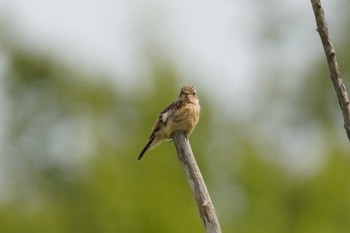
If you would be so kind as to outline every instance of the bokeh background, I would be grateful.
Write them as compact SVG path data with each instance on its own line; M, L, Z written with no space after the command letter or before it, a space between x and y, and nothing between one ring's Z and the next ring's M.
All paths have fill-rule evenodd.
M201 102L202 113L199 125L191 136L192 146L216 208L223 232L244 233L333 233L350 232L350 151L338 102L329 78L328 70L309 1L254 1L202 0L170 1L148 0L88 1L0 0L0 232L66 233L153 232L204 232L203 227L191 192L172 143L165 143L148 153L140 163L135 162L138 154L145 144L158 113L177 97L180 87L186 84L196 85ZM349 90L350 54L350 7L346 0L324 1L324 8L345 83Z

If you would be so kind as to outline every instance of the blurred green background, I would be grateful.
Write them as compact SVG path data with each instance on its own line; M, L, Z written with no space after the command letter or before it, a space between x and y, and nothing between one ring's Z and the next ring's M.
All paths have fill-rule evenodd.
M172 143L164 143L154 150L148 152L140 163L135 162L138 154L145 144L158 113L177 97L179 88L190 81L183 78L171 59L146 43L146 47L152 77L137 85L128 87L115 85L101 74L67 64L51 54L34 51L16 41L11 35L1 37L0 50L5 62L1 80L2 147L0 151L0 233L39 232L61 233L94 232L106 233L113 232L204 232L194 199ZM244 233L333 233L350 232L350 152L337 99L330 81L325 59L320 51L317 61L309 64L295 84L288 76L288 63L271 67L267 65L259 71L258 92L243 96L233 93L227 93L227 99L241 99L242 106L233 106L238 113L245 103L244 98L253 98L252 110L248 116L236 118L235 113L226 111L224 105L213 101L212 94L200 78L192 82L197 88L202 109L200 122L190 139L192 146L217 211L223 232ZM348 35L337 38L336 50L345 82L349 90L350 50ZM284 40L284 35L271 38L271 28L262 29L262 44L272 44L276 46ZM274 26L277 31L283 27L283 22ZM275 23L273 17L265 19L267 23ZM318 37L313 43L321 43Z

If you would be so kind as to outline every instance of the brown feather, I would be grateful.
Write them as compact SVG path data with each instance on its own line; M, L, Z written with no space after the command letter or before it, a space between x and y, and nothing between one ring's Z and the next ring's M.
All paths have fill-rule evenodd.
M141 159L152 143L154 139L154 138L155 137L151 138L150 139L146 145L141 152L137 160L140 161L138 160L142 160Z

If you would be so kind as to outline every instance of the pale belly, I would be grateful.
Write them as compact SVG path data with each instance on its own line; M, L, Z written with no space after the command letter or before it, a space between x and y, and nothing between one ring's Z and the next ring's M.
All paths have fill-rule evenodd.
M163 138L172 139L173 133L176 131L184 132L189 135L193 130L199 121L200 109L199 105L189 104L188 105L183 107L180 111L176 112L172 115L169 116L169 119L168 124L164 125L163 129L159 131L160 136Z

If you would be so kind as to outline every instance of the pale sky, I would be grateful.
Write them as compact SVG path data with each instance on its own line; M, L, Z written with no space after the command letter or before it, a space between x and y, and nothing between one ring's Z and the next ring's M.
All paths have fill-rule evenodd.
M317 57L319 39L316 33L310 1L269 1L265 3L254 1L235 1L223 0L219 1L199 0L174 1L166 0L107 0L95 1L77 0L73 1L63 0L58 1L36 0L0 0L0 19L5 22L6 29L18 40L34 50L54 54L67 63L89 69L101 71L110 75L117 85L131 86L148 79L150 75L144 49L145 42L151 44L159 49L165 56L169 56L180 71L183 78L189 83L194 83L207 90L219 89L224 95L217 96L219 101L226 99L227 93L236 93L240 95L252 90L262 68L272 69L281 63L288 63L291 71L290 75L297 75L304 67L305 61ZM263 31L271 26L266 24L265 17L283 23L283 27L277 22L272 29L283 35L279 43L260 38L265 36ZM230 101L228 108L236 102ZM304 47L300 51L300 44Z

